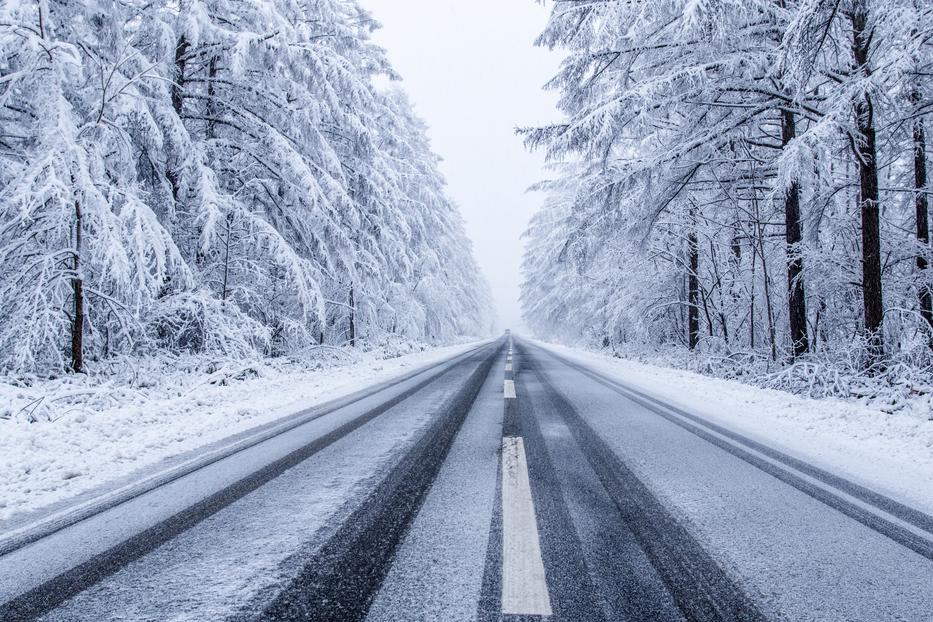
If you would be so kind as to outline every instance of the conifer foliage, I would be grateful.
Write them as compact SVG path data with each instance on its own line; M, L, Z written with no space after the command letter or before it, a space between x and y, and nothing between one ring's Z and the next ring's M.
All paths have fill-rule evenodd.
M550 20L538 43L567 53L560 70L548 86L559 91L564 123L522 130L528 145L545 150L559 173L540 186L550 197L528 231L522 303L528 323L537 330L599 344L671 344L728 357L749 355L779 362L823 352L856 359L863 369L883 370L893 357L905 354L929 361L933 323L930 282L928 128L933 109L933 5L915 0L583 0L554 3Z
M317 344L347 345L395 334L405 339L441 342L461 335L484 335L490 328L490 299L456 209L448 197L422 124L399 89L380 86L395 76L382 51L368 39L376 23L354 0L179 0L175 2L26 0L3 3L0 17L0 369L49 375L66 370L82 371L94 361L118 355L170 350L236 355L297 353Z

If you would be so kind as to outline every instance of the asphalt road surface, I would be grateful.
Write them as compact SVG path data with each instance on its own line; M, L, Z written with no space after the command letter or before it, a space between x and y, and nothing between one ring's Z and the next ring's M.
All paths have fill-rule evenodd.
M441 363L242 435L144 479L0 537L0 621L210 620L381 621L407 620L750 621L764 620L933 621L933 518L861 486L671 406L525 341L503 338Z

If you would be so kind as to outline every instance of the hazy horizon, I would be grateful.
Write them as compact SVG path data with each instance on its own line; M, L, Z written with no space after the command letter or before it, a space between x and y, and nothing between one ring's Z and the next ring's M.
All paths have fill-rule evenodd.
M499 329L524 330L519 305L520 266L523 245L520 236L543 197L525 190L545 176L542 155L529 153L514 132L515 127L555 120L555 97L541 88L557 69L558 56L532 44L546 22L549 9L531 0L503 3L492 1L461 3L412 0L402 3L387 0L364 0L364 5L383 26L374 35L374 40L385 49L419 115L427 122L434 150L444 159L440 166L447 180L449 194L459 206L479 264L493 291Z

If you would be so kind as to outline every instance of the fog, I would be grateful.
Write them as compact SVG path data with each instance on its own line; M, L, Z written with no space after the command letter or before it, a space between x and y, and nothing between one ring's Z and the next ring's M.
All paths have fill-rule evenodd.
M514 132L515 127L556 120L555 96L541 88L557 69L558 55L532 45L547 19L548 8L531 0L484 0L469 2L442 0L362 0L383 27L374 34L374 40L386 50L420 116L426 120L435 151L445 158L442 167L452 196L459 205L479 263L492 288L500 328L522 329L519 301L520 265L522 254L521 235L542 197L525 189L546 176L541 154L530 154Z

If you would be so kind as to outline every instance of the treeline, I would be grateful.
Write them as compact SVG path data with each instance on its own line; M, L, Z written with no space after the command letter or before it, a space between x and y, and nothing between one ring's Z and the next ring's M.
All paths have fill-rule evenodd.
M566 51L565 61L548 87L558 90L566 123L523 130L528 145L546 150L558 173L542 185L548 202L528 228L522 299L527 321L535 330L613 347L623 344L678 345L705 353L785 362L816 353L853 361L853 368L881 370L894 358L929 364L933 308L928 204L932 190L927 165L927 125L933 112L933 4L917 0L601 0L557 3L538 44Z
M448 197L422 124L399 89L387 87L394 74L382 51L368 39L376 24L354 0L267 1L183 0L177 2L44 0L12 1L0 11L0 370L43 374L84 370L88 361L126 354L191 351L233 356L295 354L319 344L350 345L396 335L406 339L436 342L490 330L490 299L457 210Z

